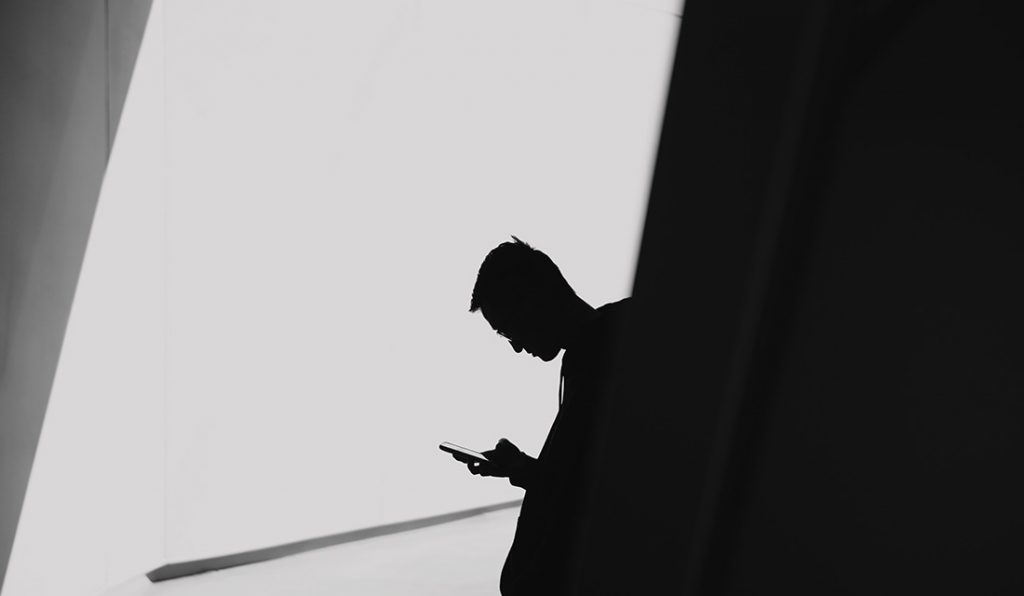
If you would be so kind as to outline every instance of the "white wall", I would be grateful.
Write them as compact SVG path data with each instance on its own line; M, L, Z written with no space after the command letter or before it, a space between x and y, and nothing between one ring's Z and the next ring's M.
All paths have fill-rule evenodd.
M514 233L551 254L584 298L598 304L628 295L676 28L676 16L618 2L540 1L270 1L180 0L167 6L168 296L168 558L175 560L218 554L516 498L522 493L501 481L475 479L436 449L444 439L484 450L504 435L536 454L555 411L558 367L514 354L467 305L478 265L488 250Z
M361 1L177 0L155 4L105 180L18 537L5 596L84 593L159 564L250 549L516 498L522 493L499 480L476 479L436 448L445 439L483 450L504 435L535 455L555 413L558 366L514 354L467 305L478 266L487 251L513 233L551 254L583 297L597 305L629 294L678 18L647 3L586 1L370 0ZM59 544L52 516L95 541ZM79 574L78 581L45 579L46 564Z

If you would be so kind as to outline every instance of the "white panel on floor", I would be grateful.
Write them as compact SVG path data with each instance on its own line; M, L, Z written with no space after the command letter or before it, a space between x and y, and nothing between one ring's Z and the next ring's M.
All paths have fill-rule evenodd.
M313 596L497 596L501 567L513 536L518 508L490 513L443 525L336 546L276 560L152 584L143 577L136 578L108 592L102 596L271 596L290 595Z

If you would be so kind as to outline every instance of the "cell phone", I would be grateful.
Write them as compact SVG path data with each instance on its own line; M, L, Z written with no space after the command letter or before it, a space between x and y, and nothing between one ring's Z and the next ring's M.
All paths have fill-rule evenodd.
M478 452L470 450L455 444L447 442L444 442L439 445L440 450L453 454L459 454L481 463L489 463L489 460L482 454Z

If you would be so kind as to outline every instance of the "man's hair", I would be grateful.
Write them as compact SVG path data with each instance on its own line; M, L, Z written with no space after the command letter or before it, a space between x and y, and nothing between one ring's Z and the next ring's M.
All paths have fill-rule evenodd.
M557 292L566 292L570 295L576 295L553 261L544 253L512 235L513 242L505 242L497 246L487 255L480 267L472 295L470 312L475 312L481 308L508 303L514 294L530 287Z

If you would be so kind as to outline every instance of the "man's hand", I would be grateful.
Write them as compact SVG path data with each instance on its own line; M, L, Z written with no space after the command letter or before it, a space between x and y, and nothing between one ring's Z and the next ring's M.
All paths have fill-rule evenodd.
M480 462L456 453L452 454L455 459L466 464L472 474L481 476L505 478L514 475L528 465L532 459L521 451L507 439L502 438L492 450L481 452L490 461L486 462Z
M478 460L457 452L451 452L452 457L458 461L466 464L470 472L475 475L503 477L508 475L501 472L501 468L495 464L489 455L490 452L484 452L481 454L488 458L489 462L481 462Z

